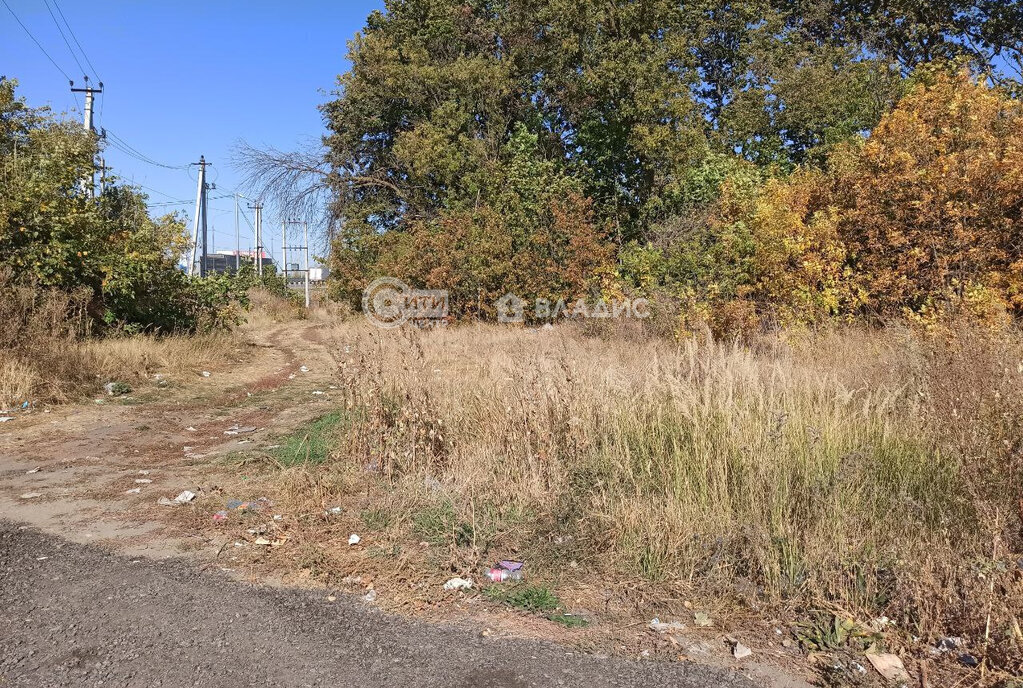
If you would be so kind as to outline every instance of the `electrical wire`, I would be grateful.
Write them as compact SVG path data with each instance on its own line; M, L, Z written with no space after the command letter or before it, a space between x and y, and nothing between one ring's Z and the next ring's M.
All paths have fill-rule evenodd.
M152 207L163 206L182 205L191 204L195 202L193 198L188 200L165 201L151 202L147 202L146 206Z
M139 161L159 167L178 170L188 168L188 165L170 165L159 162L139 151L126 142L126 141L109 130L105 130L108 138L107 141L115 148Z
M151 202L147 203L148 206L164 206L188 204L194 204L196 199L181 199L183 200ZM232 197L230 195L223 195L219 196L208 196L207 201L223 199ZM220 211L223 212L232 212L230 211Z
M118 150L139 161L156 166L171 169L183 169L185 166L173 166L158 162L147 156L136 149L119 137L108 132L108 143Z
M91 61L88 55L78 40L69 23L63 13L56 0L50 0L66 26L72 38L79 49L86 62L92 70L93 76L95 76L97 81L102 81L97 71Z
M80 70L83 75L87 72L79 60L58 21L49 4L48 0L44 0L44 3L60 35Z
M138 186L147 190L161 195L173 200L176 198L171 195L148 186L137 182L132 182L131 185Z
M73 81L68 75L49 54L42 45L26 27L7 2L7 0L0 0L25 32L49 60L58 71L62 73L69 82Z

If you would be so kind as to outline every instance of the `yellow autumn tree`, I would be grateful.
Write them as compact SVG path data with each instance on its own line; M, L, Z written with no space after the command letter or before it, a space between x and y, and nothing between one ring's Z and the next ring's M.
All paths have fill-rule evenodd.
M831 204L839 209L839 233L849 252L849 266L858 274L866 290L866 307L883 315L900 313L929 318L960 307L988 319L1002 311L1023 312L1020 276L1023 223L1023 113L1021 103L963 72L953 75L939 73L916 87L878 126L856 156L835 166Z
M824 315L904 317L926 322L963 313L994 323L1011 314L1023 314L1023 105L966 72L933 71L918 76L920 82L864 141L835 151L826 171L801 170L786 179L767 182L745 216L752 230L755 280L752 295L760 315L785 324L818 320Z

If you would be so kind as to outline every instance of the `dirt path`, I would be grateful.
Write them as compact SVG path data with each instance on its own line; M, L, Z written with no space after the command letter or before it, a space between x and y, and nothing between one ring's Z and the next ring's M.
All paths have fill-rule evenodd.
M225 468L215 465L219 458L239 449L265 446L302 423L327 412L331 401L330 379L334 367L321 323L301 323L278 326L266 332L250 332L240 360L229 369L186 380L165 380L165 386L145 389L137 397L100 399L103 403L73 405L25 415L0 426L0 514L77 542L102 542L127 553L170 554L187 547L191 533L175 532L150 517L160 496L170 498L207 480ZM231 426L256 427L256 432L228 435Z

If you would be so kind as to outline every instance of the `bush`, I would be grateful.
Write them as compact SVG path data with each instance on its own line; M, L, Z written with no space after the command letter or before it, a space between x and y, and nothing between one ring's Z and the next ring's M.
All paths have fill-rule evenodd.
M575 182L537 152L537 137L520 128L505 148L506 166L474 207L445 209L435 218L414 220L395 230L339 237L332 252L332 295L358 308L364 287L376 277L387 276L401 279L416 287L449 290L451 313L458 317L494 317L493 303L509 291L524 299L575 299L605 290L611 285L613 250L593 215L590 201L582 196Z
M82 189L81 180L91 173L98 141L75 124L58 121L45 109L30 108L15 95L15 81L0 79L0 171L6 188L0 198L0 265L6 269L5 283L41 288L40 301L60 301L50 290L73 294L75 303L86 293L85 310L99 326L133 332L194 332L226 327L237 320L236 304L244 295L234 280L217 276L203 280L191 279L180 271L179 262L188 245L183 222L173 214L154 220L148 214L144 195L111 179L101 196L93 198Z
M703 321L718 335L775 324L814 324L830 317L885 319L906 317L926 323L963 313L992 324L1023 312L1023 246L1017 240L1023 225L1023 111L1019 102L967 74L935 70L918 73L916 86L864 141L836 148L823 171L809 168L753 186L732 175L723 179L718 197L701 213L680 216L658 228L669 239L643 246L632 245L622 252L623 273L632 289L666 292L683 303L683 331Z

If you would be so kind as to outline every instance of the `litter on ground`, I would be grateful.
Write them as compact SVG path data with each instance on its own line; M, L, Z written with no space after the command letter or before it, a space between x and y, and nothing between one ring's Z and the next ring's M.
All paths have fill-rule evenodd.
M499 583L513 581L521 581L524 577L523 566L523 562L511 560L500 560L496 566L486 571L487 576L493 583Z
M887 680L895 683L906 684L910 684L911 678L906 670L902 661L899 657L893 654L867 654L866 657L873 667Z
M265 507L271 505L270 501L265 496L253 501L243 501L236 499L229 500L226 504L226 508L229 510L252 511L258 511Z
M443 587L446 590L463 590L470 589L473 584L471 580L459 577L455 577L446 582Z
M679 632L685 630L685 625L682 623L677 621L671 622L661 622L657 616L649 623L648 627L652 630L659 633Z
M176 506L190 502L194 500L196 496L195 494L187 490L185 490L178 495L173 499L162 497L158 500L158 504L162 506Z
M250 433L255 431L257 427L251 426L247 426L241 427L236 424L224 431L224 435L236 435L244 433Z
M739 660L743 659L752 655L752 650L740 642L736 642L733 647L732 653L735 659Z

